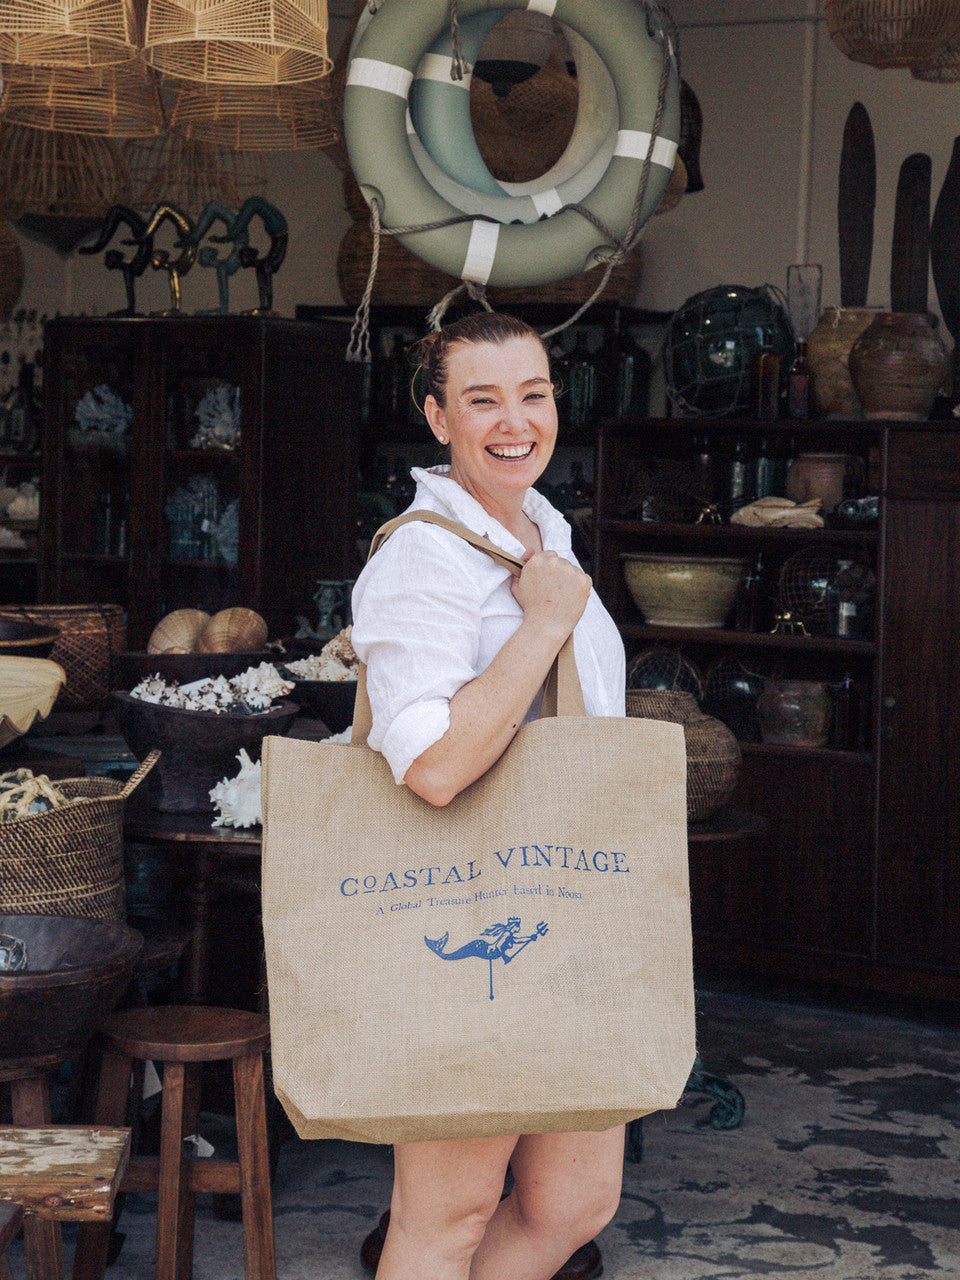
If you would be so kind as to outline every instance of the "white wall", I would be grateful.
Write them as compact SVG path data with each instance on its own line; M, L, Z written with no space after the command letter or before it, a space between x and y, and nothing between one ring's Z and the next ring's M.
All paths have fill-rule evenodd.
M672 212L650 220L644 240L644 276L637 303L656 309L673 309L692 293L722 283L786 285L786 266L799 260L821 262L824 274L823 304L839 304L836 208L838 167L843 124L852 102L860 99L872 119L877 145L878 179L874 253L869 303L889 306L889 259L894 197L900 164L910 152L925 151L932 157L934 202L960 125L960 86L934 86L915 81L908 71L875 70L844 58L830 41L822 15L822 0L675 0L670 7L680 28L684 75L697 94L705 116L701 160L706 190L684 198ZM342 204L339 172L321 152L271 153L268 197L287 215L291 234L289 255L275 281L275 308L290 315L297 303L339 303L335 266L337 248L349 221ZM122 282L97 259L60 256L24 238L25 285L18 305L43 311L108 311L123 305ZM183 308L194 311L217 301L212 273L194 270L183 283ZM145 311L167 305L165 280L151 273L138 287L138 304ZM248 271L233 278L231 309L255 305L255 291ZM331 0L331 48L339 46L352 0ZM939 310L930 284L930 310Z

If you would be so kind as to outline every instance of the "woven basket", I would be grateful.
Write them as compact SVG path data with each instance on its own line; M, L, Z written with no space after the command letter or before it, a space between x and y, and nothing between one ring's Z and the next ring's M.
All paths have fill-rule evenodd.
M825 9L830 36L837 48L852 60L883 68L910 66L929 62L947 45L960 37L960 0L825 0Z
M392 236L381 236L378 269L371 300L374 305L400 303L432 307L445 293L462 282L423 262ZM600 280L602 269L598 267L557 282L522 288L488 288L487 297L494 307L506 307L537 303L581 303L590 297ZM372 253L372 235L367 221L356 221L347 230L341 242L337 259L337 278L344 301L355 306L360 302L366 284ZM642 268L642 256L638 246L626 262L612 271L603 299L629 306L636 300Z
M0 914L79 916L121 923L125 919L122 818L123 803L159 759L159 751L147 757L125 783L115 779L92 777L58 780L55 786L75 803L0 824Z
M130 175L117 144L109 139L0 123L0 171L3 175L3 189L0 193L0 208L10 216L33 214L101 218L112 205L128 202L130 195Z
M709 816L730 797L738 781L742 765L740 748L734 734L721 722L701 711L692 694L654 690L626 690L626 710L628 715L683 725L687 755L687 805L689 821L699 821Z
M26 606L8 606L2 612L55 626L60 632L48 657L64 669L67 679L56 705L56 711L98 710L116 683L118 658L126 648L126 616L119 604L42 604Z
M82 67L124 62L135 56L138 36L137 23L133 0L0 0L0 62Z
M219 200L232 209L238 209L249 196L265 194L267 179L262 154L245 152L184 138L170 131L156 139L126 141L122 147L122 154L129 168L133 186L133 194L129 201L134 207L146 211L163 203L172 204L180 209L197 213L213 200Z
M960 41L946 46L924 63L916 63L911 66L911 73L914 78L924 82L944 84L960 82Z

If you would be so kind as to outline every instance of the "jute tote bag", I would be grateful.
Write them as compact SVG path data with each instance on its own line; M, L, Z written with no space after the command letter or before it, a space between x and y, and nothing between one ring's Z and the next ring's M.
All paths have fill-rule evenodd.
M366 746L370 708L360 679L353 745L267 737L263 753L263 911L275 1089L299 1135L380 1143L517 1133L602 1129L677 1103L694 1062L695 1042L686 837L685 746L681 726L639 719L586 717L569 642L558 661L556 691L547 690L542 718L521 728L500 761L446 807L437 810L394 781L385 759ZM521 563L460 526L420 511L415 516L446 525L518 572Z

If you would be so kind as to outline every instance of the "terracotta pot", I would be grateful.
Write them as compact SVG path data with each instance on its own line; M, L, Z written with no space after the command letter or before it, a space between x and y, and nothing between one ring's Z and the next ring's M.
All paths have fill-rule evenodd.
M627 715L683 725L687 757L687 808L689 821L703 820L718 808L731 796L739 778L742 762L741 752L736 737L726 725L701 710L692 694L644 689L626 691Z
M863 465L860 459L841 453L819 452L801 453L789 463L785 485L786 496L798 503L804 503L814 498L821 498L821 515L830 515L846 495L845 489L848 476L856 475L863 480Z
M848 367L848 356L854 343L879 312L878 308L849 308L829 307L823 311L817 325L807 339L807 358L811 371L812 393L814 408L818 414L838 418L860 418L862 410Z
M792 680L769 680L758 702L758 708L762 739L766 743L789 745L821 746L827 743L831 721L832 703L826 684L820 681Z
M856 340L849 354L849 369L866 417L901 420L926 419L937 392L947 375L949 364L945 345L923 314L903 312L880 312Z

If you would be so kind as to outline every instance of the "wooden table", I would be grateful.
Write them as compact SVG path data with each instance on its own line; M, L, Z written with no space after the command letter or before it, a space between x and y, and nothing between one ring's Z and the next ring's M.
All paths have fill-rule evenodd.
M181 995L185 1003L201 1004L208 1001L210 916L218 877L223 873L224 865L238 859L260 859L262 827L232 828L212 825L212 813L165 813L151 808L138 790L124 804L124 838L130 841L157 846L182 874L186 887L187 917L190 939L180 973Z

